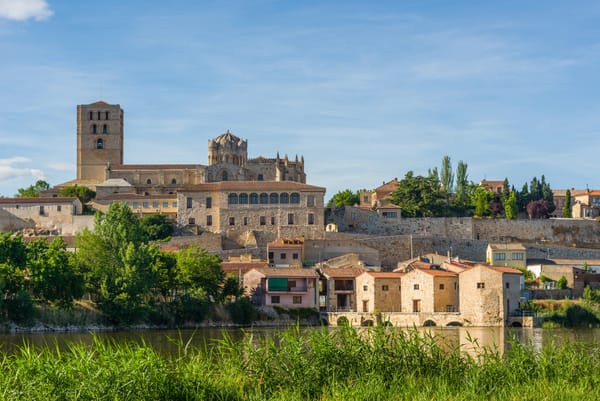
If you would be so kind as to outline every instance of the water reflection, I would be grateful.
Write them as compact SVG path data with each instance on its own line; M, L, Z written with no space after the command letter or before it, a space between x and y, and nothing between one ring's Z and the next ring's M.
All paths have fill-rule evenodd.
M0 351L11 353L24 345L30 345L65 350L72 344L93 345L94 338L119 343L148 344L161 354L176 356L181 352L181 344L194 348L209 348L226 335L236 341L241 340L246 334L251 334L258 339L285 330L284 328L222 329L205 328L193 330L153 330L87 333L55 333L9 334L0 335ZM545 345L560 344L566 342L581 342L600 347L600 329L551 329L529 328L479 327L429 327L417 329L424 334L428 333L439 337L439 342L449 349L458 347L473 356L477 355L484 348L502 353L509 351L511 342L516 341L530 345L539 350ZM322 328L306 328L305 330L319 330Z

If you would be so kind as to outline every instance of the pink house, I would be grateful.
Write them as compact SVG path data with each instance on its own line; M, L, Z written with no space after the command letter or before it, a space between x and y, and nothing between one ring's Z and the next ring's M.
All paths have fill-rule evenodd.
M243 278L244 287L246 294L250 296L253 302L258 305L265 306L278 306L286 308L317 308L318 304L318 285L319 275L315 270L311 269L287 268L253 268L244 274Z

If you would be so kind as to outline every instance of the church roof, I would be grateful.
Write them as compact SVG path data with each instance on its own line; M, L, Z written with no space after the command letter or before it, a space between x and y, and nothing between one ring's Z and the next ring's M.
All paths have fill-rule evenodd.
M155 170L170 169L174 170L181 169L196 169L206 167L202 165L192 164L123 164L119 165L114 163L110 168L112 172L120 170Z
M91 104L94 105L99 106L110 105L107 102L103 101L97 101Z
M222 145L224 145L228 143L238 143L243 142L242 139L231 133L230 133L228 129L227 132L213 139L213 141Z
M105 181L100 184L95 185L97 186L102 187L131 187L131 184L124 179L120 178L113 178Z

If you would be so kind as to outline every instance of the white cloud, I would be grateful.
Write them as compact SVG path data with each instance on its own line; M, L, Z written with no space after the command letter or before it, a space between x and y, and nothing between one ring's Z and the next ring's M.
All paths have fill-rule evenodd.
M30 162L31 160L24 157L17 156L10 158L4 159L0 159L0 182L11 180L16 178L27 177L33 177L36 179L45 179L45 176L42 170L31 168L22 168L15 166L15 164L24 163Z
M23 21L32 18L36 20L43 20L54 14L49 7L45 0L0 0L0 18Z

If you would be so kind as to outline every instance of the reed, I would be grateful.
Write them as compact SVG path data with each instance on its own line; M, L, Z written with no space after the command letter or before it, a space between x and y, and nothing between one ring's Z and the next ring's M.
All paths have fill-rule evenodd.
M600 399L600 351L598 347L576 343L549 345L540 350L515 342L503 356L494 349L485 348L475 356L460 351L459 347L449 348L439 337L414 330L402 331L386 328L356 329L345 327L334 330L306 330L295 327L274 335L258 337L249 332L241 342L228 336L199 348L193 348L187 343L179 342L179 353L171 356L160 355L147 345L115 343L96 339L92 345L73 344L66 350L50 346L39 348L24 345L15 352L0 354L0 399L5 400L351 400L595 400Z

